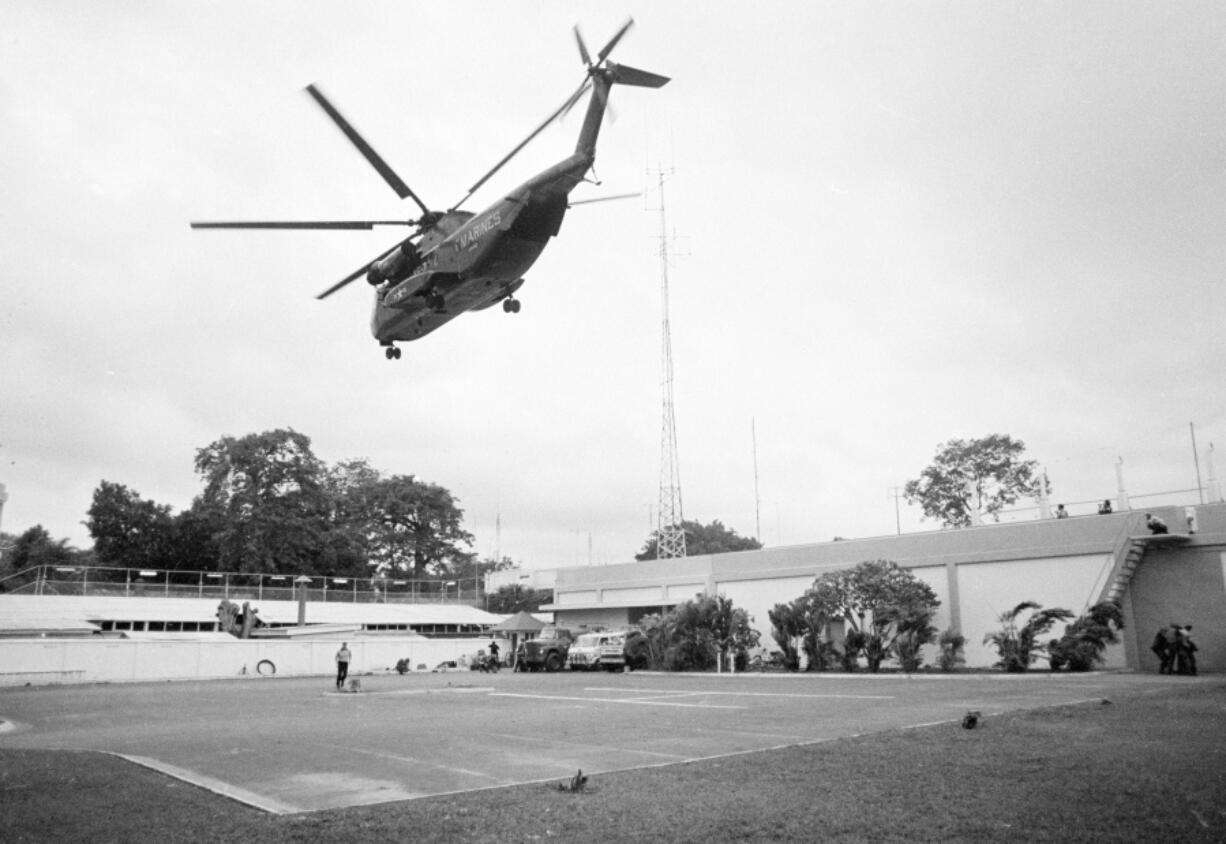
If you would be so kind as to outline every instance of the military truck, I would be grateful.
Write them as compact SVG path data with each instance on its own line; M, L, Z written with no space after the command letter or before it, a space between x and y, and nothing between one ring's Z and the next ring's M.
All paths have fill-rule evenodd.
M576 638L570 629L556 626L545 626L537 638L525 641L519 645L516 657L516 671L540 671L556 672L565 665L569 649Z

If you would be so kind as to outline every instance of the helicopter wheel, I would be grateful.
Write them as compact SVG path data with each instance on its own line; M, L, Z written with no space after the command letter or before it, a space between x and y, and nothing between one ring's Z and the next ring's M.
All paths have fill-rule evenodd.
M521 301L509 297L503 301L503 310L507 313L518 313L521 308Z
M401 349L389 345L385 350L385 357L389 360L396 359L400 359L401 355Z

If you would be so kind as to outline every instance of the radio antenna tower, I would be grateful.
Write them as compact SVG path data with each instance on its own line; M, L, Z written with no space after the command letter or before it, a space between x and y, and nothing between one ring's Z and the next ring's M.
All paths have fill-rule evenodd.
M654 170L658 180L660 233L659 248L661 272L662 324L662 351L661 374L663 402L657 541L657 559L686 557L685 533L682 525L683 513L673 395L673 364L671 348L668 278L670 238L667 234L664 195L665 175L672 175L672 170Z

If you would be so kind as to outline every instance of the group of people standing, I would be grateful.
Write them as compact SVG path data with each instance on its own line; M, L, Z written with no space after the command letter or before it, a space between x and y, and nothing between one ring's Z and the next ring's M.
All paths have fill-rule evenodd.
M1160 661L1160 674L1197 675L1197 670L1195 653L1198 649L1191 637L1192 626L1173 624L1158 630L1150 649L1157 655Z

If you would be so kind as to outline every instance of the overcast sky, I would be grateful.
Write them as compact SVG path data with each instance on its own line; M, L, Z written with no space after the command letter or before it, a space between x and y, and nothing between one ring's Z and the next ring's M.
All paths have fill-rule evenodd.
M0 6L0 480L10 493L2 529L16 534L37 523L81 548L92 544L81 522L102 479L182 510L201 489L193 455L217 438L289 427L308 435L323 461L366 457L375 468L440 484L458 496L479 554L500 553L531 567L628 561L651 530L660 477L661 233L668 234L677 431L685 518L725 524L776 546L895 532L893 488L917 477L945 440L1009 433L1047 469L1058 502L1089 502L1115 494L1118 457L1132 495L1196 487L1190 422L1202 451L1226 438L1223 279L1226 261L1226 8L1217 2L650 3L637 8L605 2L8 2ZM446 208L572 91L584 72L570 30L578 22L594 52L630 14L637 23L612 58L673 78L665 89L617 88L597 151L597 185L579 186L573 199L644 190L643 198L574 208L520 290L522 313L468 313L388 362L369 333L370 290L358 282L322 303L313 296L396 242L398 232L191 232L189 219L394 219L414 216L301 90L314 81L431 208ZM474 212L574 149L581 110L545 133L465 206ZM903 503L902 530L936 529ZM655 171L666 170L663 230Z

